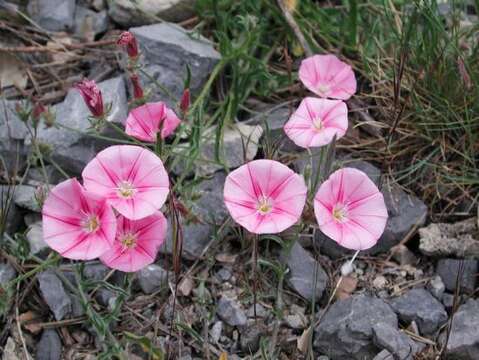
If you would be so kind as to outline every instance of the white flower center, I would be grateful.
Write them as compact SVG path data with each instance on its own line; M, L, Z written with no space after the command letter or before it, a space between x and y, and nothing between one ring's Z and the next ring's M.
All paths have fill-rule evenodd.
M333 209L332 211L332 215L334 220L339 223L343 223L347 221L348 217L347 218L348 214L346 206L342 204L336 204Z
M127 199L131 198L135 194L136 190L130 182L124 181L118 186L118 192L119 196L123 197L123 198Z
M97 231L100 227L100 221L97 215L90 215L84 222L83 226L86 231L90 233L93 233Z
M272 211L272 206L270 201L268 198L264 197L262 197L259 201L257 205L257 209L260 214L265 215Z
M330 91L330 87L328 85L324 84L320 84L318 87L317 91L319 94L320 95L324 95Z
M313 121L313 125L316 131L319 131L323 129L323 122L320 116L317 116Z
M120 242L122 243L123 247L127 249L131 249L135 247L137 242L137 237L135 234L127 233L125 234L123 234L120 238Z

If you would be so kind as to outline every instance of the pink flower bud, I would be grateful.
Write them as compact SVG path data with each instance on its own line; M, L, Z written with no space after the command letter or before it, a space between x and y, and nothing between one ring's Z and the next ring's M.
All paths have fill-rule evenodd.
M40 102L36 102L33 108L32 112L32 116L35 121L39 120L41 115L43 114L47 111L46 107Z
M144 93L140 83L139 78L137 74L132 74L130 78L133 88L133 94L135 99L141 99L144 97Z
M188 111L190 104L190 92L189 88L186 88L183 93L180 104L180 108L182 112L186 113Z
M134 58L138 57L139 54L138 47L136 39L132 33L127 31L124 31L119 37L117 44L121 46L125 49L127 53L130 58Z
M74 86L80 93L93 116L100 117L104 115L104 109L102 96L101 92L96 83L92 80L85 79Z

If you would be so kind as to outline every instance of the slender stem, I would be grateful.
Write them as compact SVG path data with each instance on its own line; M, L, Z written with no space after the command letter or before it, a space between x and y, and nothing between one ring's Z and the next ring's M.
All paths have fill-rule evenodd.
M257 272L258 252L258 239L259 235L255 234L253 238L253 287L254 307L254 313L255 321L257 321L257 312L256 308L257 302Z

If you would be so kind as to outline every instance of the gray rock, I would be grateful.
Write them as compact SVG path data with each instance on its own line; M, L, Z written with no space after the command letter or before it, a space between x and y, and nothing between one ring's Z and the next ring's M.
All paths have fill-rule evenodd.
M419 328L421 334L432 334L442 325L447 321L448 317L443 305L426 290L417 288L410 290L404 294L394 299L390 303L391 306L398 315L400 320L406 323L409 323L415 321Z
M446 309L452 309L454 305L454 300L455 296L453 294L445 293L444 293L441 300ZM459 304L460 302L460 298L458 302Z
M72 306L70 297L65 290L62 282L55 274L55 273L49 270L41 273L38 276L39 285L42 296L45 301L54 315L56 320L59 321L67 317L71 312Z
M245 326L247 323L247 318L244 311L241 306L237 301L238 300L223 295L218 302L216 313L223 321L229 325L234 326Z
M281 254L281 260L287 264L290 271L287 280L288 284L299 294L306 299L311 300L314 298L318 300L322 297L323 293L327 286L328 282L328 276L322 267L299 243L295 242L289 252ZM313 294L315 270L317 271L316 276L316 292Z
M60 338L58 334L55 330L51 329L47 329L42 332L41 338L37 345L36 356L36 360L60 360L62 353L62 344Z
M95 298L100 305L107 307L110 309L112 309L117 298L116 293L106 288L99 288L95 295Z
M472 218L451 224L443 223L433 223L423 228L419 229L420 239L420 243L419 248L422 253L428 256L434 256L441 257L450 256L474 258L479 259L479 231L477 225L477 218Z
M445 286L440 276L437 275L432 278L428 284L427 288L436 299L441 300L445 291Z
M209 179L203 181L195 187L195 199L192 205L192 212L204 222L215 224L219 224L223 222L228 215L228 212L225 206L223 198L223 191L226 175L224 172L217 172Z
M210 133L211 136L206 140L201 148L201 158L209 161L198 165L198 173L205 176L220 170L225 166L228 168L236 168L248 161L253 160L257 153L260 139L264 130L259 126L252 126L239 123L224 130L220 158L224 164L216 164L211 162L215 160L215 136L213 136L216 132L214 127Z
M23 208L36 212L41 212L41 210L35 196L36 191L36 187L27 185L18 185L15 187L14 200L16 205Z
M151 75L149 66L156 66L155 71L163 74L162 79L157 79L160 84L171 92L175 100L179 99L183 90L183 86L178 84L186 75L186 65L188 64L191 70L191 80L190 89L194 93L201 89L213 69L220 59L220 54L213 48L213 44L210 41L199 35L193 34L174 24L165 23L151 25L132 28L130 30L136 37L140 46L142 54L142 62L145 67L145 72ZM151 97L155 100L163 100L168 102L169 98L157 92ZM158 87L146 77L143 77L143 84L149 84L156 88ZM171 83L168 81L172 79L176 79Z
M468 302L461 306L455 314L453 318L450 335L446 349L446 355L448 359L463 360L476 360L479 353L479 300L474 300L470 299Z
M476 260L440 259L437 264L436 272L441 278L444 283L447 290L454 292L456 288L458 277L461 267L461 263L463 263L462 270L462 275L459 280L461 289L470 292L474 291L476 283L476 275L478 271L478 266L479 262Z
M385 323L378 323L373 326L373 336L375 344L380 348L385 349L393 355L394 360L413 360L413 355L421 350L421 347L405 334L397 329L397 328Z
M222 321L218 321L216 322L215 322L210 331L210 335L213 341L214 342L218 342L221 336L223 329L223 323Z
M74 22L74 30L75 34L82 38L87 38L85 39L91 40L97 35L106 32L108 28L108 14L105 10L98 12L94 11L82 6L77 6L76 8Z
M414 196L408 194L398 187L394 185L390 187L386 183L382 189L389 216L384 233L383 234L376 245L365 251L365 253L376 254L386 252L399 243L413 227L423 225L426 219L427 213L427 207L421 200ZM327 237L318 230L315 235L318 242L321 246L321 251L333 258L343 257L346 254L353 254L355 251L346 250L335 242Z
M48 180L47 182L43 171L41 167L36 167L30 168L26 177L26 183L36 184L40 185L41 184L47 183L55 185L65 178L53 165L45 165L45 170Z
M4 285L15 278L17 274L16 270L8 263L0 263L0 286Z
M380 350L373 341L373 327L383 323L395 328L399 325L396 315L387 303L375 297L362 294L360 295L354 295L346 299L335 302L329 309L315 330L315 337L314 346L322 353L327 355L333 359L344 360L354 360L372 359Z
M36 255L45 251L50 248L44 240L43 235L42 221L38 221L29 226L26 234L26 238L29 244L30 249L30 253Z
M373 359L374 360L395 360L393 356L390 352L386 350L383 350L377 354Z
M160 19L165 21L180 22L194 15L194 6L195 0L145 0L134 2L127 0L116 0L110 3L109 12L110 17L117 23L125 27L138 26L155 23Z
M221 269L216 272L216 276L220 281L225 282L231 279L232 275L231 270L227 268L223 267Z
M287 105L274 106L252 117L244 122L250 125L260 125L263 130L263 134L264 138L268 137L268 142L271 144L280 144L280 149L283 151L291 152L303 150L302 148L294 144L292 140L287 137L283 129L284 124L289 120L290 116L295 109L286 104ZM303 164L303 162L299 160L299 164ZM305 165L308 160L305 160L304 163Z
M167 280L169 275L168 276L168 271L157 265L151 264L144 268L138 272L137 277L139 284L141 288L144 293L149 294L153 293L161 289L168 286Z
M28 133L26 126L24 124L18 117L15 109L16 101L8 101L0 101L0 153L1 157L0 164L0 169L6 171L13 176L20 172L26 166L26 161L27 151L25 147L25 139Z
M254 354L258 350L260 342L261 337L265 332L265 330L261 323L257 323L253 322L253 323L241 329L240 330L240 347L243 352L247 354Z
M101 263L89 263L84 266L83 274L87 279L91 280L100 281L104 279L108 274L110 270L110 269L103 264Z
M96 155L97 151L109 145L108 143L95 139L87 134L90 127L90 123L88 119L90 114L79 92L75 89L71 89L63 102L55 106L56 118L57 127L45 128L47 127L40 127L38 138L39 142L49 145L53 149L52 158L63 168L71 171L75 173L81 173L85 165ZM128 108L125 87L125 83L122 77L118 77L101 82L98 84L103 96L104 104L112 103L111 112L106 120L120 126L126 120ZM110 129L105 129L104 134L110 136L117 133Z
M4 186L0 185L0 198L1 204L0 213L5 221L4 225L4 229L7 233L12 234L16 232L21 225L22 221L22 216L19 208L15 204L13 198L14 194L13 191L13 187L5 185Z
M75 0L30 0L27 7L27 11L30 16L35 22L46 30L55 31L68 31L73 29L75 8L76 3Z
M256 305L256 317L259 318L266 318L270 315L269 310L262 305L258 303ZM255 317L254 304L250 306L246 313L248 318L253 318Z

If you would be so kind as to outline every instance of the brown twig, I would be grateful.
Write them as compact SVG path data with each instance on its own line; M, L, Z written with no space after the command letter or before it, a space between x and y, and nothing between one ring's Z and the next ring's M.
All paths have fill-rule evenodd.
M288 24L294 33L300 44L308 57L313 55L313 51L307 42L301 30L296 21L291 13L287 8L283 0L276 0Z
M49 47L50 46L20 46L16 47L0 47L0 52L18 53L19 52L23 53L46 52L58 52L62 51L61 49ZM65 49L70 50L81 50L85 48L89 48L102 47L116 44L116 40L100 40L102 41L87 42L79 44L62 44Z

